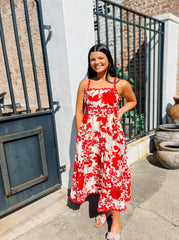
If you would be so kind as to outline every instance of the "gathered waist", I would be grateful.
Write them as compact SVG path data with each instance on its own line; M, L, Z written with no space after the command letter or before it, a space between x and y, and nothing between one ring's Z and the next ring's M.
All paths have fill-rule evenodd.
M89 112L98 113L96 112L101 113L105 113L109 114L114 113L116 114L118 109L118 107L109 107L111 106L107 107L106 106L104 107L96 106L98 107L91 106L87 106L85 109L86 112L91 113Z

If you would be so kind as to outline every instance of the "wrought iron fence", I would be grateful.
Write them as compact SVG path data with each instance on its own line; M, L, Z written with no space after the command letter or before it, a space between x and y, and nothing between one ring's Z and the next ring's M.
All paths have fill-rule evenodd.
M162 86L163 78L162 74L163 70L163 52L164 30L164 23L152 17L146 16L114 2L106 0L95 0L94 5L94 25L96 41L98 43L105 43L109 48L112 54L116 68L116 72L118 77L129 81L132 86L137 98L137 105L135 108L124 115L122 122L125 135L128 141L132 140L145 135L152 131L161 123L162 101ZM121 99L121 104L124 104L125 99Z

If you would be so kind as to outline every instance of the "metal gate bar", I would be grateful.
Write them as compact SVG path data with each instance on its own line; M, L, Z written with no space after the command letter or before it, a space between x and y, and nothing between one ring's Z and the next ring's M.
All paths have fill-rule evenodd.
M123 66L124 68L123 63L123 21L120 22L120 32L121 40L120 38L121 52L121 57L120 55L121 63L121 71L122 69L121 75L123 76L124 73ZM121 21L123 19L122 13L122 9L120 7L120 17ZM125 125L125 119L123 116L123 122ZM124 100L122 97L122 104L124 104ZM125 130L124 128L124 132L125 134ZM115 22L115 19L114 20Z
M127 67L128 71L128 78L130 79L131 78L130 73L130 47L129 40L130 42L129 35L129 24L127 24L127 51L128 65ZM129 20L129 11L126 12L127 16L127 23ZM129 114L129 126L131 123L131 117ZM129 138L131 138L131 131L129 131ZM124 120L126 118L123 118L123 122Z
M114 39L114 63L116 67L117 65L117 59L116 50L117 52L116 45L116 23L113 18L113 27ZM113 5L113 17L114 19L115 17L115 8Z
M148 65L148 69L151 69L151 41L149 41L149 47L148 45L149 50L148 48L149 53L147 54L149 54L148 59L149 57ZM150 126L149 128L150 124L150 114L151 116L150 111L150 104L148 104L148 109L147 114L148 112L148 119L147 117L148 123L148 125L147 126L149 131ZM151 84L149 80L148 87L149 85L148 90L148 95L150 99L150 94ZM151 77L151 73L149 70L148 75L148 79L152 78ZM151 20L151 19L149 19L149 26L151 30ZM149 33L149 39L151 39L151 31Z
M153 86L155 86L156 79L155 78L155 56L156 48L154 47L153 58ZM154 45L155 47L156 39L156 35L155 33L153 37L154 43ZM156 26L155 28L156 23L155 19L153 23L154 27L153 25L154 31L156 31ZM154 87L153 102L155 101L155 89ZM155 120L153 116L153 125L152 125L154 129L154 124ZM155 110L153 107L153 115L154 117Z
M109 44L108 37L108 23L107 18L105 18L105 22L106 34L106 44L108 45ZM107 14L107 4L106 2L104 6L105 8L105 14Z
M158 32L158 57L158 66L160 66L158 70L157 80L158 88L157 86L158 92L158 96L157 94L158 99L157 104L158 109L160 109L160 113L159 111L157 117L157 122L162 122L162 109L158 107L162 98L163 80L162 82L163 76L163 58L164 38L164 34L159 34ZM158 24L158 28L160 32L164 32L164 24L161 24L159 21Z
M37 3L38 18L39 22L40 30L40 35L42 47L43 51L42 50L43 55L45 71L47 86L48 96L49 106L52 111L53 111L53 103L52 92L50 80L50 75L48 65L48 61L46 49L45 40L45 36L43 28L43 18L41 8L42 10L41 1L39 0L35 0Z
M36 92L38 107L38 111L41 111L42 109L40 97L40 95L38 81L36 67L34 52L33 47L31 32L29 17L27 2L27 0L24 0L24 10L25 14L26 22L28 37L30 51L32 64L34 78L35 84Z
M136 51L135 44L135 39L136 35L135 30L135 13L133 13L133 24L134 22L133 29L133 40L134 38L133 43L133 50L135 54ZM134 68L133 73L133 79L136 79L136 55L134 54L133 59ZM136 81L134 81L134 92L136 92ZM137 133L137 129L135 128L134 128L134 133L135 137ZM136 122L136 117L134 114L134 122ZM136 111L136 106L135 109Z
M122 12L122 8L120 8L120 20L121 18L120 27L121 41L121 63L122 75L123 77L124 72L123 71L124 67L123 69L124 65L123 67L123 19Z
M11 75L10 71L8 58L7 53L5 41L3 27L1 15L1 11L0 14L0 30L1 42L3 54L3 56L5 64L6 72L8 83L10 94L12 106L14 114L16 114L15 100L13 88L12 84ZM2 117L2 111L0 107L0 117Z
M142 85L141 80L142 82L141 75L141 15L139 15L139 95L138 100L139 98L138 102L139 101L138 107L139 105L139 122L141 122L141 115L142 111L141 109L142 105L140 104L142 104L141 99L142 101ZM139 134L141 134L141 123L139 126Z
M99 19L99 15L97 15L97 31L98 29L97 34L97 39L99 45L100 42L100 28ZM96 0L96 11L99 12L99 9L98 0Z
M159 109L161 102L160 102L162 98L163 80L162 82L163 76L163 50L162 52L164 40L164 35L160 34L159 37L159 46L160 46L162 47L158 48L158 57L159 55L158 62L158 66L160 66L160 68L158 70L158 96L157 105L158 109ZM157 120L158 122L162 122L162 109L160 109L161 111L159 112L158 110ZM158 26L159 31L164 32L164 25L160 23L158 23L159 28Z
M27 113L30 113L30 109L28 97L27 90L26 82L25 77L23 64L21 52L19 40L17 25L16 18L15 10L14 5L14 0L10 0L11 10L13 23L15 38L17 50L18 57L20 69L22 80L23 87L25 100L26 105Z
M146 67L147 59L147 43L146 28L146 16L144 19L144 29L145 27L144 32L144 64L145 62L144 67L144 82L148 81L147 80L147 72L146 74L147 70L147 65ZM147 107L145 104L144 115L144 122L146 122ZM148 132L150 130L148 129L147 128L146 123L144 126L144 132ZM146 88L146 83L144 86L144 91L146 94L147 89ZM136 79L135 77L134 79Z

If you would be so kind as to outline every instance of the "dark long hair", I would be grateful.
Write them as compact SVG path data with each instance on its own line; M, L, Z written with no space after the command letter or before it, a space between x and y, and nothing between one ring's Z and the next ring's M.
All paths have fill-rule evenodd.
M109 64L108 65L107 75L106 76L108 77L108 75L112 77L116 77L116 72L112 57L110 52L108 48L105 44L98 44L94 45L89 51L88 56L88 70L87 74L88 78L92 78L96 76L97 75L96 71L95 71L91 68L90 61L90 54L93 52L97 52L95 51L102 52L107 56ZM106 79L109 81L108 78Z

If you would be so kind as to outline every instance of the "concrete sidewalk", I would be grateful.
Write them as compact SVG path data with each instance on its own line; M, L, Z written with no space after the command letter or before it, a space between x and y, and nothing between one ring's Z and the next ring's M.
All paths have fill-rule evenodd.
M121 231L121 240L179 240L179 170L168 170L162 167L158 162L155 156L151 154L146 158L134 163L130 166L132 177L132 199L127 205L126 211L121 213L122 230ZM94 219L96 202L96 198L92 197L87 201L77 210L73 210L67 206L67 191L63 188L19 210L0 220L0 240L60 240L68 239L69 240L104 240L107 232L109 223L98 229L94 227Z

